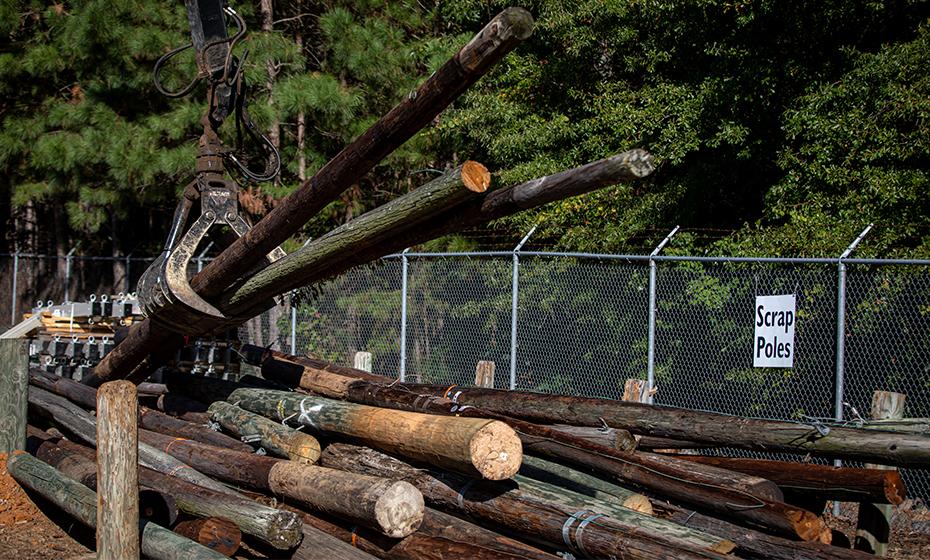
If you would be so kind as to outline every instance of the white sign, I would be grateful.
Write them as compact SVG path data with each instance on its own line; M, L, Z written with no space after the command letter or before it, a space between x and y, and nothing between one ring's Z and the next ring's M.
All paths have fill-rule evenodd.
M796 320L796 295L786 295L756 296L754 319L755 331L753 346L753 367L788 368L793 367L795 350L794 339Z

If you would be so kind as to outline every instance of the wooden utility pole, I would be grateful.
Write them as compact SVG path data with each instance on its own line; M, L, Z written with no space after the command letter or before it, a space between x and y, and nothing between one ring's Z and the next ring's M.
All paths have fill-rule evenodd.
M881 558L886 555L889 541L892 505L862 502L860 503L854 548L875 554ZM904 415L906 394L884 391L874 391L870 417L875 420L902 419ZM890 469L894 468L881 465L865 465L871 468Z
M372 372L373 366L373 361L371 352L359 351L354 354L354 368L368 372Z
M479 387L488 388L494 388L494 380L496 365L494 361L482 360L477 363L475 374L475 385Z
M97 556L98 560L135 560L140 556L139 518L138 451L137 398L135 385L127 380L104 383L97 392L97 491L96 526Z
M27 341L20 339L0 339L0 412L0 453L9 453L15 450L21 450L25 448L26 436L27 406L28 366Z

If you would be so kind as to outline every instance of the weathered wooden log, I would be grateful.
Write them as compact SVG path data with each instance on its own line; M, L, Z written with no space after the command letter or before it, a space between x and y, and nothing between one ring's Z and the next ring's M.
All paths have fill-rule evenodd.
M267 507L236 493L222 493L146 468L141 468L139 472L140 480L145 486L157 488L173 497L179 509L189 515L200 517L219 517L234 522L242 531L277 549L286 550L294 547L300 540L300 522L294 514ZM39 446L39 458L57 456L61 466L69 464L68 468L89 470L95 473L94 454L93 450L64 439L56 438Z
M725 538L737 544L737 548L734 552L740 558L747 558L757 560L864 560L875 559L872 555L819 542L801 542L767 534L743 527L693 511L684 509L668 504L655 505L668 511L663 512L663 516L674 522Z
M206 412L208 405L202 402L198 401L179 395L171 393L161 394L162 395L152 396L144 395L140 397L140 403L150 408L155 409L170 415L180 417L186 414L193 413L198 413L203 414L203 418L207 417Z
M377 405L408 410L412 409L439 414L490 417L506 422L517 431L527 452L570 463L584 469L592 469L602 475L617 479L751 526L804 540L829 539L829 532L819 517L802 509L784 504L781 492L775 484L766 480L716 468L694 468L696 463L653 454L620 452L541 426L488 412L479 408L462 406L454 402L460 395L447 390L442 397L429 398L395 385L386 386L333 373L336 368L322 370L304 365L299 381L303 388L327 395ZM275 408L269 404L264 407L267 413L274 414ZM293 368L284 367L293 382ZM278 360L266 360L262 367L265 375L267 364ZM275 377L277 372L269 367L267 375ZM452 401L445 399L445 395L452 393Z
M354 475L336 470L218 448L192 441L141 430L139 438L205 473L223 480L297 500L316 510L343 518L382 531L385 535L397 538L405 536L414 531L422 519L424 505L422 495L410 484L374 477Z
M28 426L27 450L39 459L60 471L64 475L75 480L96 491L97 487L97 469L93 450L85 448L89 455L77 455L61 448L58 443L62 440L32 426ZM139 514L163 527L169 527L175 523L178 517L178 506L172 496L162 491L142 486L138 489Z
M64 398L36 387L32 387L28 394L29 407L39 415L52 421L64 430L91 446L96 446L96 421L89 413ZM167 473L192 483L224 493L235 493L227 487L217 482L167 454L140 441L138 448L140 463L159 472Z
M901 504L905 497L905 487L899 472L887 470L854 468L770 460L697 455L675 455L681 459L711 465L768 479L774 482L784 489L790 489L797 492L817 494L822 499L855 502L867 501L884 504Z
M102 560L135 560L140 556L139 529L139 512L137 396L134 384L123 379L102 384L97 395L97 501L96 546L98 557Z
M307 512L298 512L306 523L379 558L391 560L445 560L451 558L477 560L557 560L559 557L434 509L427 508L423 522L417 531L401 540L390 539L372 530L325 519Z
M221 554L228 557L232 556L238 549L241 543L242 533L236 524L228 520L214 517L194 518L182 520L172 527L173 531Z
M248 452L253 451L250 446L240 441L210 429L202 423L189 422L145 406L140 406L139 425L149 430L203 442L212 445ZM33 385L65 398L88 409L96 409L96 389L70 379L51 375L37 370L31 370L29 382ZM144 402L157 403L158 398L143 397ZM180 403L188 403L194 401L181 397ZM170 403L177 406L177 395ZM202 408L201 402L196 404L197 408Z
M891 524L892 506L881 503L864 502L860 504L858 514L856 535L854 545L856 549L872 553L883 558L887 553L891 532ZM900 419L904 417L906 394L884 391L874 391L870 414L871 418L880 420L895 419ZM877 465L866 465L866 467L883 468Z
M20 339L0 339L0 411L4 411L0 415L0 453L8 453L12 451L24 449L26 439L27 409L28 361L27 341Z
M321 559L332 560L374 560L374 556L340 540L332 535L305 523L301 529L303 537L299 547L290 552L288 558L292 560L317 560Z
M721 445L666 438L655 437L651 436L633 435L637 442L637 449L646 451L676 449L704 449L721 447Z
M626 508L649 515L653 515L653 508L651 502L646 496L575 469L536 457L527 455L523 460L520 471L521 475L567 489L581 495L603 501L616 503Z
M531 34L533 27L532 15L520 8L508 8L499 14L476 36L414 92L343 150L297 190L292 193L270 213L192 279L191 285L197 293L208 299L218 297L241 273L259 263L266 255L296 232L303 224L429 122L511 50ZM132 326L126 339L109 353L95 369L93 384L129 373L136 382L142 381L158 363L168 358L180 342L178 336L155 326L148 319ZM215 324L192 325L193 334L216 328Z
M221 308L249 309L249 302L263 302L280 293L306 284L306 278L318 278L330 274L332 264L375 247L385 238L390 237L400 230L414 228L444 211L486 190L491 182L490 172L478 162L468 161L461 166L400 197L355 218L300 248L265 268L247 281L249 287L239 294L220 301Z
M97 520L96 506L97 498L95 492L83 485L63 475L52 467L22 451L17 451L10 455L7 464L8 471L17 481L55 504L68 514L88 527L95 527ZM147 557L160 560L224 560L225 556L147 520L143 519L139 523L138 529L140 533L141 553Z
M747 418L714 413L601 399L517 391L456 387L453 391L459 394L458 403L536 422L594 426L608 425L639 434L710 443L721 446L772 452L779 451L921 468L930 466L930 438L912 434L884 432L830 425L825 431L808 424ZM409 390L440 395L449 392L449 387L408 385Z
M660 535L643 528L630 519L652 519L630 510L628 519L619 520L537 499L519 491L512 482L499 482L471 479L445 472L440 473L414 466L371 449L350 445L332 443L325 448L321 458L324 464L355 472L406 480L418 487L430 503L440 509L469 516L487 525L504 528L526 539L549 546L570 547L586 557L607 558L622 555L632 558L720 558L720 553L710 548L697 549L681 540L671 529Z
M581 439L607 447L614 448L623 451L631 451L637 448L637 443L631 433L625 430L613 428L602 428L562 425L557 424L551 426L552 429L561 432L572 435Z
M502 422L484 419L444 417L355 404L319 397L305 396L290 392L252 389L238 389L230 395L229 400L248 410L280 420L291 418L297 423L322 432L341 434L381 449L462 473L494 480L507 479L518 471L522 455L520 439L512 429Z
M270 454L300 463L315 464L320 457L320 443L312 436L248 411L224 401L217 401L212 404L208 410L213 420L217 422L226 430L242 438L256 438L258 444Z

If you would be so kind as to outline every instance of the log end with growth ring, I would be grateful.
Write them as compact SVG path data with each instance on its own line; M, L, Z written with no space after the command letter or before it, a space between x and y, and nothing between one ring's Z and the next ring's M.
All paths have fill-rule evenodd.
M522 445L518 435L510 426L498 421L490 421L475 432L470 441L470 454L473 466L485 479L494 480L504 480L513 477L519 470L522 460Z
M423 519L425 508L424 500L420 491L409 482L397 481L388 486L377 501L375 507L375 517L381 531L386 535L393 538L403 538L415 532L419 527Z
M818 515L802 509L793 509L788 512L789 519L792 523L797 534L804 542L816 541L826 544L830 544L832 540L832 533L830 529Z
M462 183L472 192L481 193L486 191L491 183L491 175L485 166L478 162L469 160L462 165L461 172Z

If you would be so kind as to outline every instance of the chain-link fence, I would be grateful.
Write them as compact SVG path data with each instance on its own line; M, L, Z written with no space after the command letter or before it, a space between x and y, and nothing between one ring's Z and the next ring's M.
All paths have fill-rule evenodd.
M298 293L284 304L249 322L240 330L242 340L351 365L356 351L373 353L373 372L425 382L471 385L478 360L496 362L495 387L613 398L620 398L627 378L652 379L657 404L765 418L814 421L820 419L856 421L858 415L867 417L875 389L906 393L908 417L930 418L930 261L720 258L520 252L450 253L408 253L393 255ZM0 269L9 280L0 290L0 318L12 317L40 300L80 299L92 293L125 291L126 267L106 258L73 258L66 269L60 259L19 256L0 259ZM753 368L754 304L756 295L794 294L796 298L795 360L792 368ZM902 470L912 496L930 498L928 471ZM129 260L129 281L139 277L150 259ZM46 279L67 272L67 282L50 282ZM15 297L12 292L14 267L17 271Z

